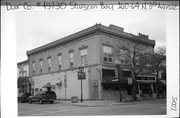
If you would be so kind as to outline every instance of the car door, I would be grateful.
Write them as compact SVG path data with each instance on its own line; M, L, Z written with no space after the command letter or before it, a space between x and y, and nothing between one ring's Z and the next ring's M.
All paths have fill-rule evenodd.
M31 100L35 102L39 101L40 97L39 98L40 94L37 93L36 95L31 98Z

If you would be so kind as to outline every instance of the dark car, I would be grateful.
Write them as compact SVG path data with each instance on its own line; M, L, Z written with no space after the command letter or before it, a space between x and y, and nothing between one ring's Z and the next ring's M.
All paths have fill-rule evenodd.
M31 93L21 93L18 97L18 101L19 103L28 102L29 100L30 95L31 97Z
M31 96L30 95L29 100L30 105L32 102L40 102L38 103L43 104L43 102L50 102L52 105L53 103L56 98L56 93L53 91L42 91L37 93L33 96Z

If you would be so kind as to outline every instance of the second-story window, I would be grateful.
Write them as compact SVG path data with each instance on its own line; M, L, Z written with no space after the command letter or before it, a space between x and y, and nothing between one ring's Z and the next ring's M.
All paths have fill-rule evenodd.
M27 77L27 71L24 71L24 77Z
M59 69L61 69L62 65L62 54L60 52L58 55L58 59Z
M81 60L81 65L83 65L83 66L87 64L87 48L85 49L80 50Z
M104 60L104 62L112 62L112 47L108 46L103 46Z
M38 60L40 61L40 72L42 72L43 68L43 59Z
M70 54L70 67L73 67L73 63L74 61L73 57L74 55L73 51L68 53Z
M50 56L46 59L48 59L48 69L50 72L51 68L51 57Z
M33 60L32 64L33 70L33 75L35 72L35 62Z
M126 57L127 57L128 53L126 50L120 49L120 58L121 64L123 64L127 65L129 63Z

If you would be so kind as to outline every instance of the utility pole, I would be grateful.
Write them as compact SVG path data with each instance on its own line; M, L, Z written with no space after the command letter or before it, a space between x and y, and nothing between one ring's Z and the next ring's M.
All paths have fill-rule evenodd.
M122 102L121 91L121 84L120 80L121 76L121 64L120 66L121 62L118 60L116 60L115 64L116 62L116 66L118 70L118 74L119 86L119 92L120 102Z
M81 80L81 98L81 102L83 102L83 81L82 80L85 79L86 76L84 71L83 70L84 68L83 67L79 67L78 78L78 80Z

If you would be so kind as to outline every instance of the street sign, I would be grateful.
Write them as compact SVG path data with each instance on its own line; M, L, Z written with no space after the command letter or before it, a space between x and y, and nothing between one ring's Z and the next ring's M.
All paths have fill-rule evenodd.
M115 79L113 80L112 81L112 82L119 81L119 79Z
M86 73L84 72L82 72L82 79L85 79L86 77Z
M85 79L86 77L86 73L84 72L78 72L78 80Z
M131 85L132 83L132 78L128 78L128 84Z

